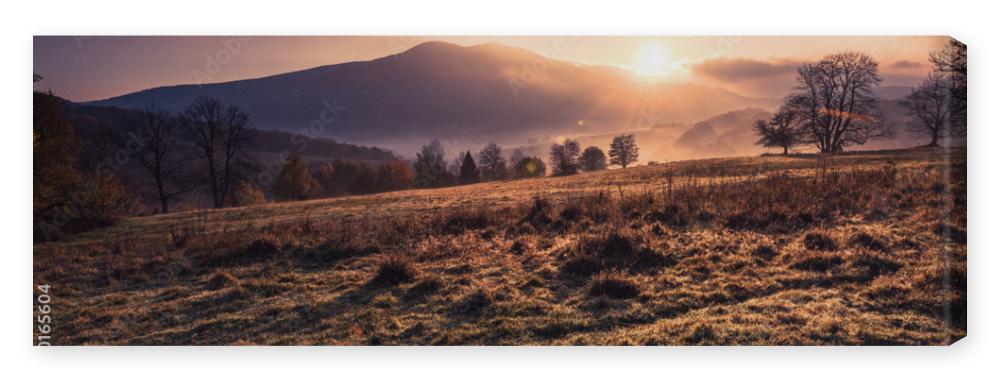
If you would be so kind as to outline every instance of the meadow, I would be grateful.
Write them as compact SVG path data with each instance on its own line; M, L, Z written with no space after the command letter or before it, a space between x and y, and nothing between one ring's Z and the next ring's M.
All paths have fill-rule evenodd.
M680 161L570 176L518 180L130 218L117 225L34 246L34 283L52 285L52 344L333 345L827 345L950 344L966 335L966 154L964 148L843 153L831 155L764 156Z

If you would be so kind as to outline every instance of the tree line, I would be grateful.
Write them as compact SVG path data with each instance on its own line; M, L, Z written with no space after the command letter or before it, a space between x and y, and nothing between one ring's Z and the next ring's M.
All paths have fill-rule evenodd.
M878 63L869 55L856 52L845 52L827 56L817 62L804 64L797 68L796 87L770 119L755 121L753 128L759 138L758 145L781 148L786 155L791 148L804 145L813 145L822 153L842 152L847 146L862 145L871 140L889 138L895 135L895 129L879 106L874 90L882 81L878 73ZM910 117L905 126L907 131L917 136L926 137L931 141L926 146L937 147L942 139L948 137L964 137L966 133L966 45L952 38L946 47L930 54L929 61L933 68L925 80L901 101Z

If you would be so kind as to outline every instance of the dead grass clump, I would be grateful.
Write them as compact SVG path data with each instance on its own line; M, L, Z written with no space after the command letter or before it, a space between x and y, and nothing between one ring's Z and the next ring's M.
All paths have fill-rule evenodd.
M881 275L894 273L902 267L900 263L884 255L878 255L871 253L864 253L852 260L850 264L852 268L861 269L864 273L864 279L870 279Z
M495 294L491 291L483 287L479 287L470 292L461 300L455 304L454 309L457 313L469 315L477 315L482 313L488 308L493 305L496 300Z
M625 274L620 272L614 272L610 273L601 273L591 279L589 291L589 295L593 297L600 296L604 296L615 299L628 299L633 298L639 295L640 290L637 284Z
M600 272L604 269L603 263L590 256L576 256L565 262L562 267L562 270L567 273L580 276L588 276L596 274Z
M551 223L552 221L551 215L553 208L552 204L548 199L541 197L535 197L532 201L527 213L523 220L525 222L529 223L537 228Z
M829 271L843 264L844 260L842 257L834 255L813 255L792 263L793 268L805 271L824 273Z
M629 270L639 272L643 272L663 267L675 265L676 261L669 257L657 253L645 245L641 235L615 231L606 234L584 238L578 244L575 256L564 264L563 270L574 275L588 276L598 273L603 270Z
M691 330L685 337L685 342L689 344L702 344L709 343L717 339L716 331L713 326L705 323L700 323Z
M245 264L265 260L274 256L280 250L276 240L267 236L253 241L243 247L220 256L209 257L203 261L203 265L212 267L216 266L240 264Z
M324 264L335 262L341 260L359 256L363 256L379 252L379 247L361 244L354 236L349 236L345 235L329 241L318 246L305 254L303 258L306 262L310 262Z
M374 286L392 286L413 280L417 273L412 261L406 258L399 256L393 256L384 260L378 264L378 268L376 274L369 283Z
M661 209L655 210L650 213L650 218L672 227L679 228L688 226L690 220L685 212L678 204L670 203Z
M406 294L407 298L411 299L424 298L432 295L444 287L444 282L438 277L428 277L430 278L425 278L411 287Z
M456 212L450 215L442 224L443 231L447 233L457 234L462 233L468 230L477 230L487 228L492 222L492 220L485 210L475 209L477 210L465 210Z
M576 221L583 215L583 211L580 207L573 205L568 205L563 208L559 215L561 220L568 222L572 222Z
M966 231L960 228L944 223L939 223L934 227L933 231L935 234L948 239L957 244L965 244L967 241L967 235Z
M803 240L803 243L806 248L811 250L828 251L832 251L837 249L837 244L835 240L828 235L818 232L811 232L806 234Z
M863 248L885 252L887 248L883 241L877 238L870 234L864 232L860 232L852 236L850 240L852 244Z
M238 279L230 273L221 271L216 271L213 275L209 277L206 283L206 287L212 290L217 290L229 287L239 287L240 283Z
M769 261L778 255L778 252L772 247L768 245L759 245L753 250L752 255L755 257L760 258L766 261Z

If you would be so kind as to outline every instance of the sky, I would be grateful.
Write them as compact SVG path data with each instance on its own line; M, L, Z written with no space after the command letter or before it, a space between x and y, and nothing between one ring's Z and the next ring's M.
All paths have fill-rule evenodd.
M607 65L631 70L652 82L697 83L720 87L746 96L773 98L781 97L794 85L795 69L801 63L816 60L827 54L850 50L868 53L879 61L884 86L914 86L927 74L927 54L944 46L947 36L807 36L799 37L765 36L742 37L714 36L665 37L645 36L376 36L173 36L35 36L33 43L33 70L45 79L35 84L35 90L50 90L57 95L77 102L103 99L159 86L223 82L265 76L343 62L369 60L401 52L425 41L445 41L467 46L491 42L529 49L550 58L592 65Z

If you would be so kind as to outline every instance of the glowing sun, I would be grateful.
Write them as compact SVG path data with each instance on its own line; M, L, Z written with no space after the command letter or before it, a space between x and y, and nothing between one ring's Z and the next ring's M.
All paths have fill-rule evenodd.
M637 73L646 76L664 76L669 70L669 55L665 48L658 44L645 44L639 48L636 54L634 69Z

